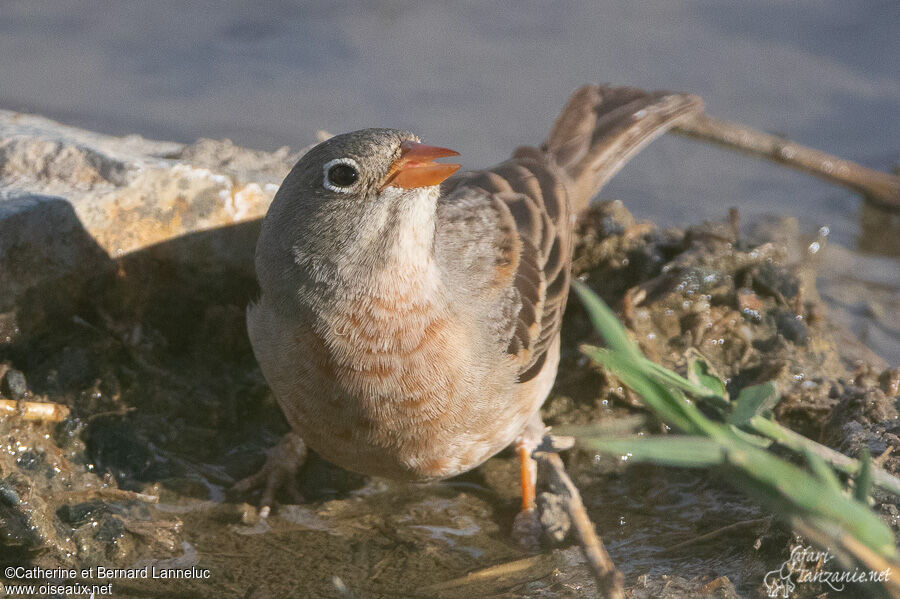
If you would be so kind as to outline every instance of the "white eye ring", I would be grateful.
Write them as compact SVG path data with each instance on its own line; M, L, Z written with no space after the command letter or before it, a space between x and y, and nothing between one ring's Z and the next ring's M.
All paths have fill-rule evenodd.
M331 160L324 164L323 169L323 187L329 190L340 193L349 193L356 185L358 181L348 186L339 186L332 184L329 180L329 172L332 167L339 164L345 164L352 167L358 174L360 170L358 163L354 160L350 158L339 158Z

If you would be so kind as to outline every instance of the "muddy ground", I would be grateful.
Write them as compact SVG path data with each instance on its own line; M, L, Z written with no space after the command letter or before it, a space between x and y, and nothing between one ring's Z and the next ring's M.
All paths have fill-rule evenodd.
M313 456L300 477L301 504L288 495L267 522L260 522L252 505L258 497L231 492L233 482L256 471L287 427L253 359L244 326L244 307L256 292L249 254L234 263L172 261L173 254L191 250L191 239L176 239L107 263L91 278L61 279L30 291L15 309L0 315L0 394L7 399L56 402L69 406L72 416L57 424L26 422L14 415L0 420L0 563L7 565L207 568L208 580L113 580L115 597L593 597L593 582L571 538L535 557L512 544L508 535L517 507L516 460L505 452L469 474L437 484L403 485L348 473ZM803 240L794 221L777 219L741 229L737 222L707 223L681 232L636 222L620 202L599 203L582 219L575 269L619 313L648 356L682 372L688 350L699 350L727 380L729 391L775 379L784 396L775 411L779 420L806 435L854 456L865 446L876 456L900 444L896 405L900 375L828 321L814 288L815 240ZM599 532L626 579L629 597L763 597L765 573L780 567L801 539L712 474L639 465L574 451L564 456ZM576 345L595 339L577 300L571 298L565 319L563 357L556 385L543 411L547 424L597 423L616 431L664 432L665 427L642 411L638 398L582 358ZM259 226L256 222L211 231L218 244L248 247ZM876 508L897 532L900 522L896 497L876 497ZM793 597L816 597L829 589L799 584ZM456 580L470 572L502 564L477 581ZM882 466L896 475L900 457L891 454ZM697 541L700 536L737 523L728 533ZM871 586L846 591L856 596L876 590ZM160 497L156 504L131 492Z

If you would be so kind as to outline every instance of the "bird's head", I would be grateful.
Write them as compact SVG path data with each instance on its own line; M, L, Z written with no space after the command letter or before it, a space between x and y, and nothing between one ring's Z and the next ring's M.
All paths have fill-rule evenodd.
M294 265L313 269L351 267L355 265L375 266L377 261L403 249L404 240L433 228L433 217L440 184L460 168L458 164L437 163L435 159L458 155L456 151L423 144L412 133L391 129L365 129L333 137L319 144L302 156L283 182L266 216L257 251L257 271L271 266L271 262L281 262L289 252Z

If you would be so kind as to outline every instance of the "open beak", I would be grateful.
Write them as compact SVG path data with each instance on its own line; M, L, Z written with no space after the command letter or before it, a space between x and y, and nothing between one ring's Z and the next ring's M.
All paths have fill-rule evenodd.
M401 155L391 166L382 188L389 186L410 189L438 185L449 177L460 168L460 164L442 164L434 162L434 159L460 155L456 151L405 140L401 145Z

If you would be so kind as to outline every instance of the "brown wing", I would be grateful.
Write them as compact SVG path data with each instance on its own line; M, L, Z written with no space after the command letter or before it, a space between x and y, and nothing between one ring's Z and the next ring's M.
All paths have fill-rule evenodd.
M460 213L467 210L478 224L495 227L491 242L494 262L490 277L485 280L486 286L496 291L496 300L505 304L499 315L498 331L508 353L514 356L519 364L519 382L525 382L536 376L543 365L549 348L558 333L569 287L571 245L571 221L562 172L538 150L520 150L514 158L489 170L466 173L455 179L445 206L454 205ZM455 219L447 211L438 223Z
M473 267L466 280L482 288L499 307L491 315L498 338L519 363L519 382L525 382L538 375L559 330L569 288L574 212L586 208L591 197L636 153L682 118L702 110L702 101L696 96L662 91L648 92L634 88L587 85L576 91L552 128L550 136L541 149L525 147L517 150L511 159L488 170L464 173L446 182L438 209L438 252L450 248L450 255Z

